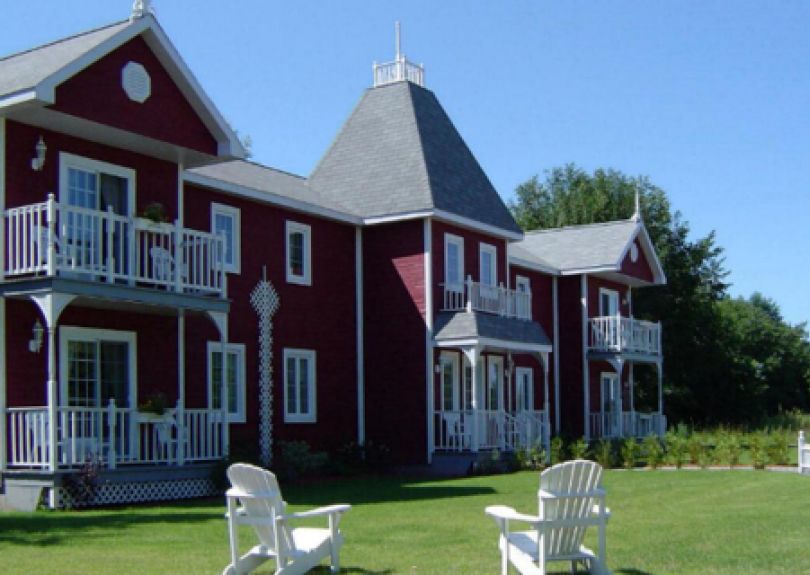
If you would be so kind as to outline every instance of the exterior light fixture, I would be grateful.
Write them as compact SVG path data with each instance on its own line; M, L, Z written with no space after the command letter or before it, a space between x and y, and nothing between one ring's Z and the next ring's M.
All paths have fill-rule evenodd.
M29 351L33 353L38 353L42 350L44 329L38 318L34 324L32 328L32 338L29 342Z
M32 170L37 171L41 171L44 166L46 157L47 147L42 136L40 136L38 141L36 145L36 155L31 161L31 166Z

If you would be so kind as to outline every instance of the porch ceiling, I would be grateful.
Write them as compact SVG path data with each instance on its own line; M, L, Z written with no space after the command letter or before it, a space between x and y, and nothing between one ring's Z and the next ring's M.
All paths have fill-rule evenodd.
M600 351L588 350L588 359L592 360L617 361L640 363L661 364L663 360L661 355L632 352L620 352Z
M480 345L511 350L546 352L552 352L551 341L539 323L478 312L441 312L436 316L434 340L438 346Z
M228 313L230 305L230 300L215 297L165 291L119 284L111 284L54 277L41 277L0 283L0 296L18 299L24 299L30 296L57 293L76 296L70 305L121 311L133 311L158 315L174 315L179 309L198 313L215 312Z

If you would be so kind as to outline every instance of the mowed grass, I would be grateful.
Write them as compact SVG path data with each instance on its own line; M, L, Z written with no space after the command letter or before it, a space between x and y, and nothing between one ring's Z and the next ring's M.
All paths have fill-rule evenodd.
M791 472L683 471L609 471L604 482L613 514L608 529L608 563L614 573L632 575L655 574L810 573L810 479ZM436 481L414 481L388 477L350 479L282 486L293 510L335 502L350 502L354 506L341 523L347 540L341 556L345 573L366 574L498 573L497 530L493 521L482 513L485 505L508 504L527 512L535 512L538 473L522 472L518 474ZM223 499L81 512L0 513L0 574L103 574L220 573L229 558ZM244 548L251 542L248 528L243 531ZM273 573L272 562L258 572ZM566 572L566 565L558 564L558 572Z

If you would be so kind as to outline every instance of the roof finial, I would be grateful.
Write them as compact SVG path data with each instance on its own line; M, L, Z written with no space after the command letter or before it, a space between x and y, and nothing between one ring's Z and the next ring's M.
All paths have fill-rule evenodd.
M154 10L151 4L151 0L134 0L130 17L130 20L140 19L149 14L154 15Z
M401 49L401 32L400 21L395 21L395 41L396 57L396 61L400 60L402 56Z
M640 193L637 188L635 191L635 210L632 216L631 215L631 220L637 222L641 220L640 199Z

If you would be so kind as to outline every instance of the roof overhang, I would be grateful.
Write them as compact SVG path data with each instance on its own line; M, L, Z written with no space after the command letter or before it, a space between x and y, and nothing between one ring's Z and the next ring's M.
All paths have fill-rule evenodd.
M477 347L529 353L551 353L553 350L553 346L544 344L534 344L500 339L481 337L471 337L467 338L443 339L434 339L435 347Z
M549 265L543 264L537 261L532 261L514 256L509 256L509 260L510 264L516 266L539 272L556 276L561 275L560 270Z
M217 158L198 153L190 158L189 165L210 163L216 159L233 159L245 157L245 150L234 131L223 118L183 60L153 15L145 15L132 23L28 89L0 96L0 115L40 124L53 119L47 114L42 117L42 110L32 114L32 108L43 108L56 103L56 89L60 85L122 45L139 35L143 38L211 134L217 142ZM202 162L203 157L208 157L208 161Z
M494 226L446 211L437 209L429 209L416 211L365 217L362 220L363 224L370 226L418 219L433 218L465 228L473 230L512 241L518 241L523 239L523 232L517 232Z

